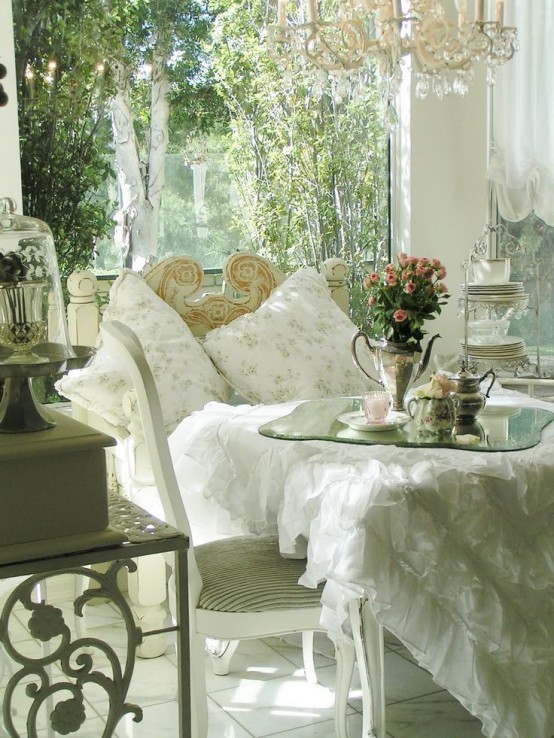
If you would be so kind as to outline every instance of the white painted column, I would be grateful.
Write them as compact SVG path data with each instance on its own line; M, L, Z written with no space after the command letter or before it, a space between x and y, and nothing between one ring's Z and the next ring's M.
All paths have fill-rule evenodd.
M400 128L393 143L393 253L402 250L415 255L441 259L449 272L445 281L452 296L441 317L425 326L429 333L440 333L441 337L434 345L433 353L450 354L460 352L459 340L463 337L463 319L457 317L457 306L464 274L461 266L488 220L489 186L486 177L488 141L488 93L484 69L476 69L476 78L466 97L451 95L440 101L431 95L425 100L416 100L407 81L404 95L399 106Z
M11 0L0 0L0 62L7 67L7 75L1 82L9 98L8 104L0 109L0 197L10 196L17 202L17 211L21 213L21 178L17 108L14 50L12 8Z

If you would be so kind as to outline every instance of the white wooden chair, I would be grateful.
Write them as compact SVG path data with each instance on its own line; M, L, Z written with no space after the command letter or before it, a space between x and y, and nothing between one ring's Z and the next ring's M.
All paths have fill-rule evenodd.
M311 632L320 630L321 590L302 587L297 582L305 567L304 561L280 557L277 537L240 536L207 543L190 549L188 570L189 582L193 737L204 738L207 734L207 706L204 675L204 638L213 638L228 641L275 636L296 632ZM136 391L145 439L154 476L167 521L190 536L190 526L175 475L164 428L159 400L153 378L137 338L127 327L115 322L104 322L101 327L103 339L126 366ZM338 738L347 738L346 715L347 698L355 657L353 644L345 641L337 649L337 678L335 696L335 725Z
M195 336L201 338L212 328L229 323L240 315L254 311L287 276L267 260L249 252L236 252L225 261L221 281L208 284L201 266L191 257L184 255L167 258L154 265L144 276L146 283L183 318ZM154 482L148 450L140 427L125 429L112 425L102 416L73 401L72 413L75 418L116 438L119 444L107 452L110 486L156 515L156 509L151 509ZM70 300L67 311L72 344L94 345L102 318L96 298L99 292L106 300L109 281L99 280L91 271L79 271L71 274L67 283ZM165 616L166 585L164 576L165 564L159 557L146 557L139 562L138 573L129 576L129 591L137 623L146 630L156 630L162 627ZM321 270L325 277L333 300L344 312L348 313L349 293L347 285L348 270L345 261L336 258L325 261ZM215 673L225 674L235 644L226 645L222 653L218 644L210 644L213 649ZM148 638L139 653L144 657L156 657L165 651L165 637L161 635ZM310 636L306 634L303 638L306 673L311 681L316 681L311 654ZM126 399L127 407L131 409L135 399L132 391Z

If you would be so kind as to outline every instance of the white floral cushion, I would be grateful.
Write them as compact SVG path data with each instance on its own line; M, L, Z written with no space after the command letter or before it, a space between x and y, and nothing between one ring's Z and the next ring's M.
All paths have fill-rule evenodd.
M254 313L241 316L227 325L214 329L207 334L203 347L220 371L240 394L252 402L268 404L305 399L317 399L332 396L356 396L368 389L369 382L354 364L351 353L351 340L357 328L332 300L325 278L313 269L306 268L298 271L285 280Z
M169 433L184 417L213 400L227 402L231 393L231 388L217 370L182 318L149 287L138 274L124 269L111 287L109 303L104 320L118 320L133 330L141 342L158 389L166 429ZM122 371L103 346L99 345L97 353L89 366L84 369L71 371L55 384L61 395L101 415L109 422L117 426L127 427L129 420L123 409L123 396L131 387L130 377Z

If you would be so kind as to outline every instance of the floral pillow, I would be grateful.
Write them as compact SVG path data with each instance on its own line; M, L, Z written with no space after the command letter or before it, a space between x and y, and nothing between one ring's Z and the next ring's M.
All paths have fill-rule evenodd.
M118 320L133 330L142 344L158 390L167 433L173 430L182 418L213 400L228 401L232 389L218 372L182 318L149 287L139 275L129 270L124 270L111 287L109 305L105 313L105 320ZM71 371L56 383L56 387L62 395L99 414L114 425L126 427L130 421L123 409L123 396L131 386L131 381L101 344L90 365L84 369Z
M354 366L350 345L357 328L332 300L325 278L313 269L306 268L298 271L285 280L254 313L241 316L228 325L217 328L208 333L203 344L204 349L220 371L240 394L252 402L268 404L303 399L317 399L332 396L356 396L368 389L369 380Z

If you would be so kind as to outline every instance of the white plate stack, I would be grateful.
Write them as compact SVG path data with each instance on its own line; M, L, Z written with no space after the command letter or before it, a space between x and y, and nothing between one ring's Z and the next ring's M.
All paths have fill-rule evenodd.
M485 284L469 283L467 286L467 292L468 298L474 301L495 303L524 301L528 298L528 294L524 293L523 282L510 282L503 284ZM465 285L461 285L462 291L465 294Z
M518 337L507 336L497 340L500 342L493 344L471 343L471 338L468 339L467 352L470 356L476 359L483 360L489 359L493 362L521 359L527 357L527 350L524 340ZM464 354L465 352L465 343L463 339L460 341Z
M471 309L478 307L490 308L485 312L498 316L496 320L473 320L468 323L467 355L473 359L495 365L503 362L519 364L524 362L528 354L524 340L516 336L506 335L509 327L509 320L515 307L525 309L529 296L524 290L522 282L508 282L497 284L472 283L461 285L463 297L467 299ZM465 340L461 339L462 352L466 354Z

